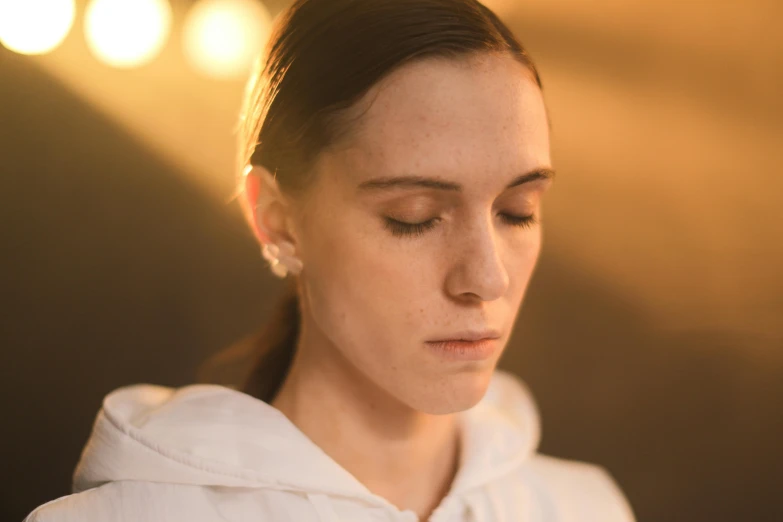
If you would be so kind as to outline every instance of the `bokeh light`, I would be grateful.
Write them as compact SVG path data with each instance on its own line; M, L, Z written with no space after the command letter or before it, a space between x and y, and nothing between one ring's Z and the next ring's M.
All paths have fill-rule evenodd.
M185 55L192 65L203 74L219 78L239 77L247 74L252 64L260 53L270 34L272 18L269 12L259 0L200 0L189 12L184 26L183 39Z
M32 55L43 54L51 51L61 44L70 31L74 21L75 13L75 0L0 0L0 43L7 48L18 53Z
M120 68L128 68L143 65L149 62L159 54L166 42L170 33L172 20L172 10L168 0L92 0L88 6L85 15L85 34L88 46L93 54L100 60L109 65Z

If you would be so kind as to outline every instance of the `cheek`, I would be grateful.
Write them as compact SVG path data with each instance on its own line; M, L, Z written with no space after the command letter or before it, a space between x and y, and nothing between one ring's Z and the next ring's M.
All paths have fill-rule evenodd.
M542 244L542 232L540 226L537 226L536 228L525 234L524 240L516 253L518 264L526 269L531 270L535 267L541 252Z
M425 282L421 269L427 264L411 260L412 254L396 244L398 240L382 236L387 233L381 229L370 232L337 218L328 224L324 223L305 238L308 248L304 281L307 288L313 315L322 329L329 330L336 343L348 350L351 345L383 347L387 342L398 344L401 336L415 334L416 330L408 327L414 325L425 305L416 298L416 290L424 290ZM337 235L331 231L341 231Z
M512 298L517 301L521 301L531 280L536 268L540 255L542 247L542 236L540 226L534 230L526 234L524 240L522 241L512 249L511 258L507 265L509 266L510 280Z

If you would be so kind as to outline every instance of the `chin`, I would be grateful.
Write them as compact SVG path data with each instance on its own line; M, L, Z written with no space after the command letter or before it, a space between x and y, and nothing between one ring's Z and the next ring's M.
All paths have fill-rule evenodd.
M419 412L435 415L443 415L462 412L471 408L480 402L486 393L494 370L492 368L478 370L474 369L457 372L434 379L435 385L422 386L417 395L408 403Z

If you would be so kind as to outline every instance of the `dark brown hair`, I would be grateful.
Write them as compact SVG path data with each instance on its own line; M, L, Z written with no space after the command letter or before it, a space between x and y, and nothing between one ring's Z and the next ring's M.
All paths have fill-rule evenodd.
M428 57L458 58L481 52L508 52L524 64L540 87L540 77L529 56L511 32L491 10L475 0L298 0L279 19L260 66L248 83L240 130L239 172L244 173L247 165L260 166L273 173L282 191L293 197L303 194L309 185L313 165L322 150L335 142L351 126L344 116L377 82L407 62ZM292 361L298 338L301 316L296 285L290 284L276 312L254 341L257 358L241 389L245 392L267 402L272 400L285 378ZM250 202L243 198L244 211L249 214Z

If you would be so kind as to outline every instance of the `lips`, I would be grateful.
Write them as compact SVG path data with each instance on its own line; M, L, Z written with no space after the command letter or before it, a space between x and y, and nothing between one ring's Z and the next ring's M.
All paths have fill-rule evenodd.
M484 329L482 330L469 330L447 334L441 337L427 341L428 342L438 343L449 342L473 342L490 339L497 339L501 337L500 333L496 330L490 329Z
M485 338L481 340L469 341L452 340L442 341L429 341L424 344L443 361L470 362L476 362L493 360L501 348L498 338ZM487 335L485 332L480 335Z

